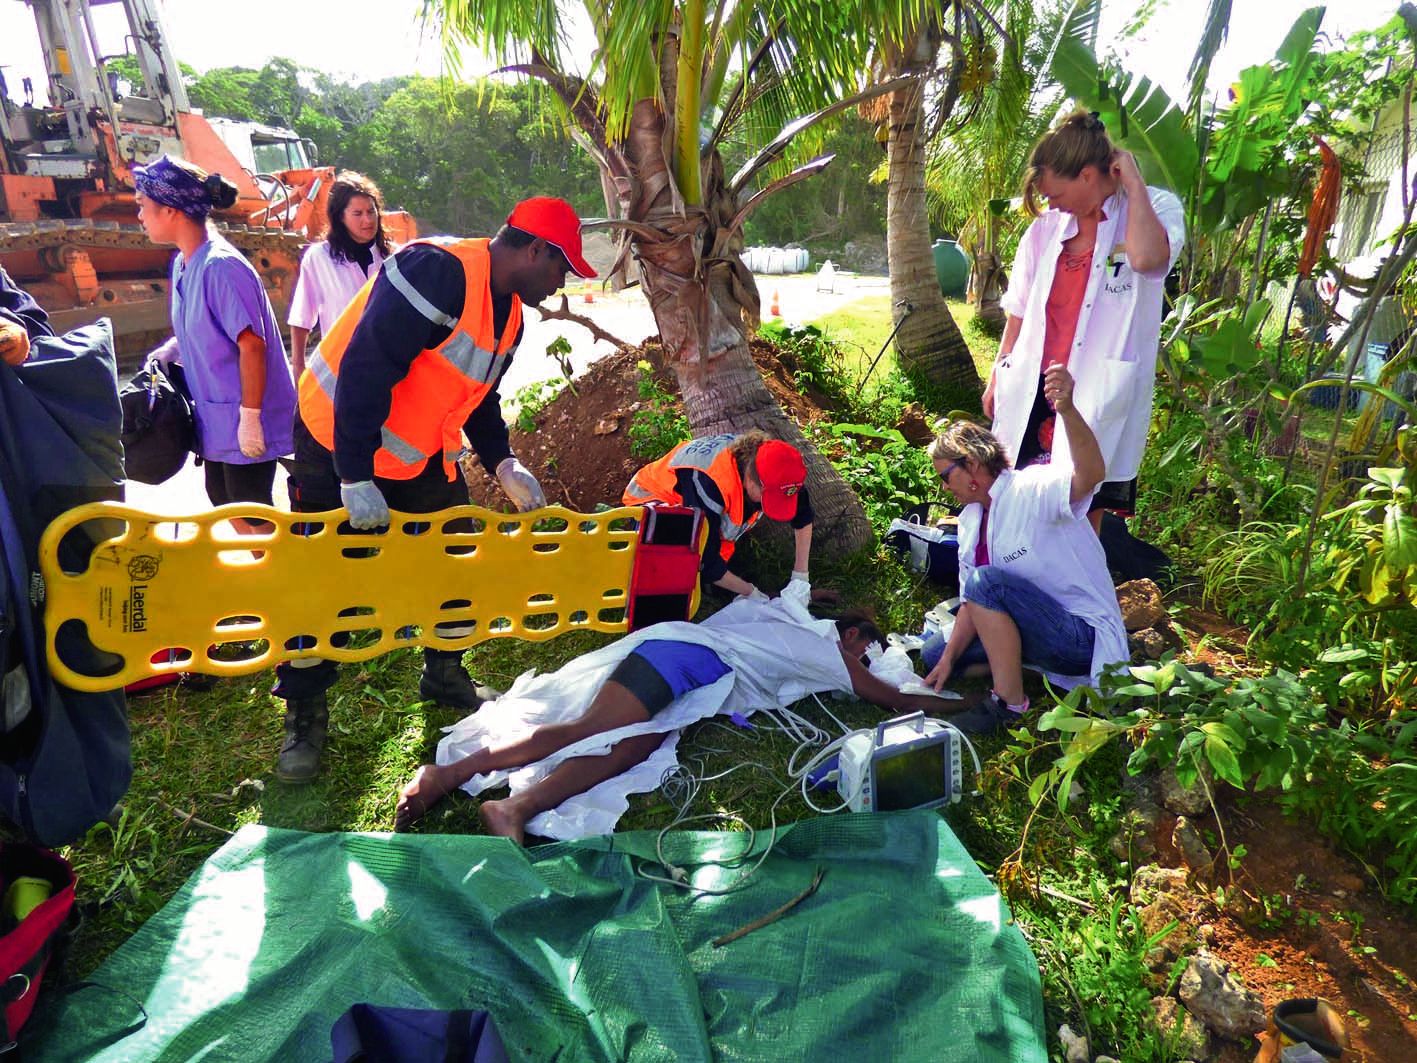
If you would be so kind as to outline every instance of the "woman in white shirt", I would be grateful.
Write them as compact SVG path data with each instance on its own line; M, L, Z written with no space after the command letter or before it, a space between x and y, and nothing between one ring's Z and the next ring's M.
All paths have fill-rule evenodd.
M1130 152L1115 150L1098 116L1080 112L1069 116L1035 146L1025 187L1025 208L1036 217L1020 241L1002 305L1008 315L999 354L984 395L983 409L993 420L993 431L1019 468L1046 461L1070 462L1068 441L1053 442L1054 417L1042 394L1041 377L1050 365L1065 365L1076 381L1077 405L1095 435L1104 460L1104 482L1091 504L1099 524L1102 508L1131 511L1137 473L1150 421L1165 279L1184 242L1184 210L1173 193L1146 185ZM1038 197L1046 199L1048 210L1039 211Z
M1074 381L1065 367L1055 364L1044 373L1043 391L1071 448L1071 468L1047 463L1014 470L998 437L975 423L955 422L933 442L929 454L942 481L963 505L958 527L961 604L948 640L934 639L922 651L928 683L939 690L957 667L987 661L994 682L986 704L950 718L961 729L981 734L1014 723L1029 707L1022 683L1022 662L1040 667L1054 684L1067 687L1094 681L1107 664L1128 659L1124 625L1102 547L1087 518L1089 502L1105 471L1097 439L1073 402Z
M318 326L321 336L326 334L334 321L368 280L373 277L393 248L382 224L382 195L373 181L353 171L343 171L333 182L328 202L329 230L325 240L310 246L304 254L288 317L292 337L291 358L294 377L297 381L304 369L307 346L311 332Z

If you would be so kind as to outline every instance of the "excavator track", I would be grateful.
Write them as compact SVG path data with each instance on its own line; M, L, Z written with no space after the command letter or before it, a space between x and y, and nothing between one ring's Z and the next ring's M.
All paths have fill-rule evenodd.
M0 253L34 251L69 245L81 248L89 246L128 250L150 250L153 246L140 225L90 219L48 219L39 221L0 223ZM298 257L308 240L303 234L274 228L217 221L216 227L228 241L245 253L282 250Z
M54 328L65 331L104 316L113 321L119 373L127 374L170 332L166 264L171 249L153 245L139 224L93 219L48 220L0 223L0 264L6 264L18 282L29 289L49 311ZM294 288L299 260L308 240L301 232L213 219L217 230L249 259L259 275L281 321ZM72 251L88 257L98 272L89 276L99 285L86 300L49 279L33 280L35 264L49 258L53 269ZM8 257L29 268L30 277L5 261Z

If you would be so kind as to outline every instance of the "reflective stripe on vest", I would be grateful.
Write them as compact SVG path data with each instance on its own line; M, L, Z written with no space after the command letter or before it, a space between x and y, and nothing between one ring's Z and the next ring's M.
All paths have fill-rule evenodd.
M463 315L456 319L438 309L406 279L395 254L386 259L380 269L389 282L412 307L434 325L451 328L452 334L436 348L423 350L413 361L406 376L393 388L389 414L380 431L381 443L374 457L374 475L390 479L409 479L421 472L430 456L439 455L449 480L457 479L456 459L463 452L462 425L492 389L521 325L521 303L515 296L501 338L494 334L488 239L415 241L434 244L458 258L466 281ZM300 417L315 439L333 451L335 400L340 363L365 308L375 281L371 278L349 304L309 358L299 383Z
M725 562L733 555L735 541L755 525L761 517L761 509L745 519L745 495L737 464L730 449L736 435L726 434L684 442L663 457L639 470L624 490L622 501L627 505L660 503L670 505L682 505L684 500L677 490L677 475L680 470L689 469L713 482L723 500L721 507L701 495L702 503L720 519L720 555Z

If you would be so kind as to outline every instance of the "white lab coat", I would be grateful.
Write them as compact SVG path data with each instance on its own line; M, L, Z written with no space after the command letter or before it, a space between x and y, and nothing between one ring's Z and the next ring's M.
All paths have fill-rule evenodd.
M563 840L609 833L628 806L628 794L655 790L666 772L678 763L675 753L680 729L707 716L787 706L814 692L852 691L851 679L840 651L834 622L812 619L800 605L781 598L762 603L739 598L701 623L670 622L654 625L571 661L551 674L522 674L507 693L451 727L437 748L436 763L451 764L478 750L518 739L542 724L566 721L581 717L608 675L644 639L672 639L707 645L732 669L713 684L686 693L647 721L588 738L525 768L476 776L463 789L473 795L507 782L514 794L545 777L558 764L573 757L605 754L618 740L638 734L665 733L665 741L647 761L532 819L526 827L531 834Z
M991 506L987 529L989 564L1002 566L1053 598L1070 613L1088 623L1095 633L1090 675L1068 676L1044 672L1050 682L1065 689L1096 681L1107 664L1129 660L1126 631L1102 545L1087 519L1088 499L1071 503L1071 471L1055 462L1018 470L1004 469L990 489ZM974 559L983 510L979 502L963 508L958 519L959 577L962 588L974 570ZM1066 433L1061 430L1055 438L1055 447Z
M1171 191L1148 187L1150 201L1169 238L1169 256L1165 267L1143 274L1130 268L1124 248L1128 211L1127 197L1120 190L1105 201L1088 282L1069 358L1069 369L1075 381L1074 403L1098 439L1108 481L1125 481L1136 477L1149 429L1162 309L1163 281L1182 249L1185 235L1183 205ZM1034 221L1021 239L1002 306L1006 313L1022 318L1022 328L1010 355L999 359L995 367L995 409L993 429L1011 460L1018 455L1038 386L1046 321L1045 310L1062 244L1077 232L1077 219L1071 214L1050 209ZM1055 437L1051 460L1071 470L1072 462L1064 432Z

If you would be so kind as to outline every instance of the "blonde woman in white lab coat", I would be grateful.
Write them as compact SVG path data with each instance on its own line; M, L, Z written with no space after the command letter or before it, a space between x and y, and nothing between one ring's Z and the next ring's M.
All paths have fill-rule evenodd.
M1145 185L1131 152L1115 150L1098 115L1081 112L1069 116L1035 146L1025 187L1025 207L1036 217L1020 241L1003 306L1008 316L1000 350L984 396L984 412L993 419L993 431L1019 468L1047 461L1072 463L1066 433L1054 435L1055 415L1043 393L1043 375L1050 365L1064 365L1076 382L1075 405L1096 436L1105 464L1105 480L1092 500L1094 527L1099 527L1103 508L1130 512L1135 499L1135 480L1149 429L1165 279L1183 247L1184 225L1182 202L1171 192Z

